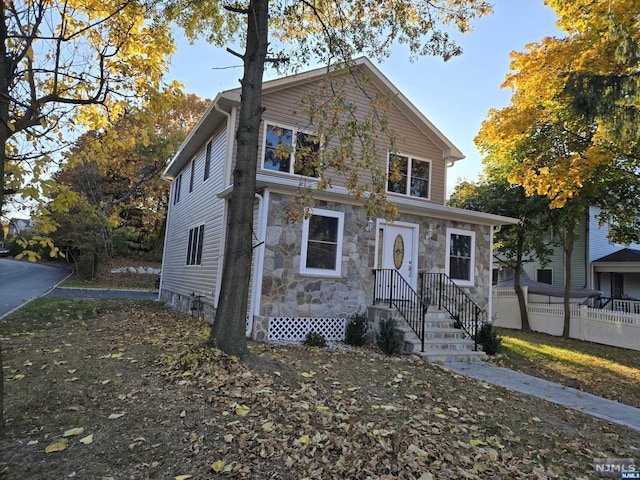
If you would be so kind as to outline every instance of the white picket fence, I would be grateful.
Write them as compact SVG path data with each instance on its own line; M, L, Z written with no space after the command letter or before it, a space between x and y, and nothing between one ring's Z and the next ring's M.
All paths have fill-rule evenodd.
M583 305L570 305L571 316L570 337L581 340L608 345L636 350L640 350L640 315L636 314L606 310L593 309ZM562 304L553 304L531 303L527 302L527 309L530 326L532 330L556 336L562 336L564 317L564 309ZM494 288L493 295L494 326L515 329L521 329L520 312L517 297L514 289L500 288ZM525 299L527 298L527 287L523 287Z

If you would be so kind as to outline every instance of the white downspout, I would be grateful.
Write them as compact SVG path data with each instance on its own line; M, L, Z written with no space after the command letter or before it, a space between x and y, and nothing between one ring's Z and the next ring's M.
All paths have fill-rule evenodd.
M265 224L263 215L264 203L264 197L258 193L255 193L255 197L258 201L258 223L257 228L259 245L256 247L252 275L252 279L251 298L247 324L246 335L250 337L253 327L253 318L258 312L260 303L261 289L261 274L263 266L264 252L264 241L266 237L264 229Z
M173 185L173 179L162 175L161 178L170 184L170 188L167 208L165 226L164 236L163 241L163 248L162 261L163 263L166 258L167 244L167 237L169 230L169 226L170 212L172 208ZM161 294L163 286L163 278L162 271L164 270L164 266L161 262L161 266L160 281L158 287L158 294L157 301L161 301Z
M217 301L219 298L221 287L221 281L223 269L224 256L226 247L226 236L227 214L227 202L225 199L225 204L223 210L221 248L222 262L219 261L216 276L217 279L215 292L213 292L213 297L214 305L217 305ZM226 146L225 163L232 163L232 149L228 143L234 141L230 132L233 129L231 124L232 118L231 114L220 108L216 102L214 105L214 109L224 115L227 119L227 131L225 143ZM221 182L223 190L227 185L224 177ZM223 173L226 176L227 167Z

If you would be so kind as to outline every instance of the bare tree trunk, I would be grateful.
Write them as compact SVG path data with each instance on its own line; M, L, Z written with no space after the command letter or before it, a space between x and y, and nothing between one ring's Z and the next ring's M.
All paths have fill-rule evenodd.
M570 220L567 227L566 236L564 243L565 267L565 275L564 296L563 300L564 308L563 337L567 339L570 337L570 323L571 319L570 310L571 271L571 260L574 242L575 221Z
M5 9L5 5L3 1L0 10L1 15L0 26L0 218L2 214L4 205L5 181L6 146L11 134L8 127L9 117L9 87L14 66L12 57L8 57L6 45L7 39L7 31ZM0 435L4 430L4 404L3 365L1 347L0 348ZM0 224L0 240L4 239L4 232Z
M523 259L522 259L524 244L524 232L519 231L517 235L517 248L516 261L514 275L514 287L518 300L521 322L521 331L529 331L531 330L528 318L527 308L521 284L521 278Z
M256 187L256 177L259 131L263 109L261 104L262 94L262 79L267 50L268 16L268 0L251 0L247 11L248 19L247 25L248 31L244 57L244 74L241 83L241 101L238 130L236 134L237 148L237 161L233 174L234 184L228 208L226 242L220 297L218 302L215 319L211 333L211 342L225 352L243 358L248 354L246 338L246 320L249 285L251 275L253 210Z

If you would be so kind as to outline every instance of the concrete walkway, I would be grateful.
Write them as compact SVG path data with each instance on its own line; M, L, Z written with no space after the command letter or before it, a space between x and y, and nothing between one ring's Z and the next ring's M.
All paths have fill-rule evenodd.
M484 362L460 363L452 363L440 364L442 368L456 373L468 376L515 391L565 406L580 412L640 431L640 409L636 408L614 401L606 399L555 383Z

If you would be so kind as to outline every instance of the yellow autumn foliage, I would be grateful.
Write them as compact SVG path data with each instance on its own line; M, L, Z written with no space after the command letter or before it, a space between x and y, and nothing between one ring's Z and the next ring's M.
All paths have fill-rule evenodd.
M598 169L616 158L611 126L605 122L584 120L575 110L574 99L569 91L570 80L583 76L629 75L636 66L619 61L620 29L635 41L640 41L638 10L633 0L607 2L546 0L545 3L555 9L558 16L557 25L568 34L563 38L549 37L527 45L523 52L512 52L510 70L502 87L512 89L511 105L503 108L490 110L475 140L477 146L493 167L507 168L509 181L524 187L528 195L545 195L552 200L551 207L563 207L568 200L577 196ZM631 96L627 103L639 106L640 101L637 96Z

